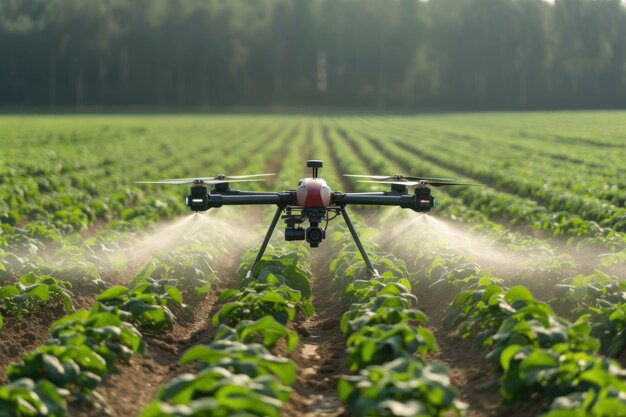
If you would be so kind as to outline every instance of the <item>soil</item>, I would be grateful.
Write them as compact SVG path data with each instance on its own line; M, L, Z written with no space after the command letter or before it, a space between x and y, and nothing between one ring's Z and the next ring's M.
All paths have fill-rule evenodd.
M344 310L337 300L330 286L331 278L328 272L328 264L331 254L329 249L318 249L322 252L312 251L311 258L313 302L316 314L300 324L300 342L291 356L298 368L298 378L293 387L292 395L288 403L284 405L282 415L286 417L349 417L338 397L336 388L339 377L346 374L345 338L339 327L339 319Z

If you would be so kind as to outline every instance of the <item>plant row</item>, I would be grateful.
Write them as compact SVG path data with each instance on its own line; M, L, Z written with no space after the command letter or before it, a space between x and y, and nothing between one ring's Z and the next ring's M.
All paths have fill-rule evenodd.
M225 303L212 319L217 328L213 341L207 345L197 345L184 352L180 364L196 364L196 372L179 375L160 389L156 399L143 410L139 417L207 416L233 416L238 415L279 417L282 405L289 399L292 384L296 381L296 368L294 362L271 352L282 339L287 353L293 351L298 341L298 335L287 327L288 323L299 317L309 317L313 312L305 253L296 251L264 256L254 267L250 276L242 280L240 288L223 290L218 301ZM239 268L239 272L243 277L250 267L255 252L249 252Z
M600 329L589 323L590 314L585 314L571 321L557 314L548 304L537 300L525 286L508 287L491 272L471 263L461 256L455 256L453 250L440 246L439 255L413 244L409 251L418 251L422 268L418 275L424 278L434 293L440 296L455 295L443 320L444 326L455 330L463 337L473 337L479 348L488 349L487 358L500 375L500 390L504 405L511 406L539 397L550 410L545 416L571 415L595 416L616 415L626 412L625 390L626 372L613 360L600 355L601 343L592 333ZM606 414L608 409L619 414ZM561 291L572 291L569 286Z
M141 332L164 332L171 328L176 317L173 310L183 317L193 313L193 305L206 296L215 277L206 257L206 250L213 251L212 247L194 247L155 257L144 266L128 286L116 286L108 288L99 294L90 310L83 310L69 314L53 323L51 327L51 337L42 345L24 356L23 363L10 365L7 372L10 383L0 388L0 401L3 411L13 416L40 416L61 417L67 415L67 400L87 401L103 378L109 375L117 362L129 360L132 355L143 351L146 344ZM183 302L183 292L191 296Z
M427 319L424 313L416 309L417 299L411 292L411 285L402 262L390 256L384 257L376 256L372 259L382 274L378 277L371 277L360 257L343 246L330 266L333 283L341 292L340 302L348 307L341 319L341 330L346 336L348 368L359 374L342 377L338 384L339 396L353 416L444 416L451 412L458 416L463 414L465 405L458 400L456 391L451 385L446 367L441 363L428 360L427 355L437 350L436 342L432 333L424 327Z
M573 193L568 197L563 197L563 190L555 189L542 193L543 199L548 199L548 205L544 206L525 197L529 195L525 190L524 185L519 183L519 175L504 184L516 194L501 192L491 188L479 187L449 188L445 192L461 198L463 203L490 217L506 217L513 225L530 224L535 231L546 231L555 236L564 236L572 238L573 243L599 244L609 249L623 251L626 247L626 239L621 232L626 224L626 209L613 207L607 203L595 202L592 197L578 197ZM438 143L425 147L421 139L418 147L413 140L415 133L405 132L407 136L399 136L384 130L370 131L365 135L369 137L378 145L383 143L400 148L415 160L415 156L419 156L420 171L427 172L436 176L456 176L460 173L486 180L492 180L484 175L485 169L475 164L470 166L472 160L466 157L454 154L454 149L462 149L467 145L460 142L444 149ZM508 172L508 168L498 169L490 165L484 165L489 167L489 172ZM537 177L538 187L546 190L545 180ZM500 152L497 158L503 157ZM524 175L528 179L532 176Z

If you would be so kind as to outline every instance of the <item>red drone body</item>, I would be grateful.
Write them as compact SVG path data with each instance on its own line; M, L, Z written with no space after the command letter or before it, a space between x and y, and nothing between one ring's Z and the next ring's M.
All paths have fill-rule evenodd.
M332 202L332 192L325 180L318 178L305 178L300 181L296 191L296 205L307 208L322 208L329 207Z

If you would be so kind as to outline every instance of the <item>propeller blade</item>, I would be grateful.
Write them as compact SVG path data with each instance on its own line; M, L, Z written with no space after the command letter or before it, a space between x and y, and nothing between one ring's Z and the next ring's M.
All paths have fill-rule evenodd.
M390 185L401 185L409 187L415 186L420 184L419 182L411 181L390 181L370 180L360 180L356 182L369 183L385 184Z
M254 174L246 175L230 176L226 176L227 179L242 179L258 177L262 177L273 176L278 175L275 173L270 173L266 174Z
M421 185L421 181L372 181L362 180L357 182L372 183L384 184L395 185L402 185L408 187L415 187ZM426 182L425 186L430 186L437 187L453 185L456 186L482 186L482 184L466 183L455 182L425 181Z
M445 182L429 181L428 180L427 185L435 187L448 186L483 186L483 184L468 183L450 182Z
M429 182L434 181L456 181L453 179L444 178L428 177L422 177L408 176L404 176L404 180L405 179L412 181L416 181L425 180Z
M171 179L173 180L168 180L148 181L136 181L137 184L163 184L178 185L189 184L194 182L194 180L188 180L184 179L176 180Z
M140 181L135 183L148 184L169 184L174 185L193 184L199 180L202 184L209 185L219 184L223 183L246 182L251 182L264 181L261 179L256 179L222 180L213 180L215 179L208 180L204 180L197 178L189 180L189 179L161 180L155 181Z
M374 180L379 180L392 179L396 177L391 176L370 175L348 174L343 174L343 176L349 177L368 178Z
M183 178L167 179L163 181L191 181L200 180L204 181L219 180L228 180L232 179L234 180L250 178L268 176L274 176L278 174L273 173L271 174L256 174L248 175L230 176L226 176L204 177Z
M402 181L406 180L411 181L419 181L423 180L430 181L454 181L454 179L441 178L429 177L405 176L400 174L398 174L391 176L366 175L347 174L343 174L343 176L351 177L368 178L368 179L386 181L386 180L397 181Z

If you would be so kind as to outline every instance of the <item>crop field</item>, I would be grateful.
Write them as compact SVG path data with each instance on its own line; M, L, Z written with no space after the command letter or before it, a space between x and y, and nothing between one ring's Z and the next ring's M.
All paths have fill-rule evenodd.
M162 417L205 416L334 417L345 416L600 417L626 415L626 112L539 112L426 115L186 115L0 116L0 416ZM236 184L239 189L262 191L295 189L299 179L310 176L307 159L324 160L320 173L333 191L360 192L387 190L384 186L341 174L409 175L453 178L481 186L433 187L437 204L428 215L398 208L350 207L355 226L380 276L372 279L343 222L331 221L319 248L284 240L281 220L264 257L246 277L275 209L270 206L221 207L194 214L183 204L190 187L136 183L167 178L277 173L260 181Z

